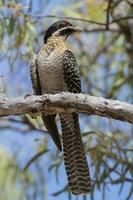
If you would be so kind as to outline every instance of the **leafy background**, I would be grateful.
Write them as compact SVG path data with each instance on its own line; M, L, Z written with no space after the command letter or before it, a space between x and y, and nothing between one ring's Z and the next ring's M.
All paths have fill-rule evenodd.
M83 1L79 0L44 0L40 1L32 0L0 0L0 75L2 75L0 82L0 89L4 83L7 87L1 95L8 95L8 97L17 97L32 93L32 89L29 72L29 67L33 52L37 53L43 44L43 36L48 26L59 19L66 18L73 24L81 26L85 31L81 34L76 34L68 39L69 48L73 51L79 64L82 77L82 91L89 94L133 103L133 9L133 5L132 0L115 0L111 1L101 0L87 0ZM67 180L64 168L62 153L59 153L48 135L46 130L40 118L34 119L27 115L23 116L12 116L0 118L0 200L41 200L46 199L50 200L57 199L95 199L99 200L106 199L110 200L115 199L124 200L133 199L133 126L127 123L105 118L94 116L80 115L80 123L88 161L90 168L93 186L91 193L86 196L82 196L76 197L70 194L67 185ZM109 13L109 18L106 14Z

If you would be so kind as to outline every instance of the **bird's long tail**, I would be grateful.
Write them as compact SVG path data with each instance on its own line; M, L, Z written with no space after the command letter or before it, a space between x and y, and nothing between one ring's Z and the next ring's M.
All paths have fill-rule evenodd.
M68 182L71 192L76 195L83 194L90 192L91 186L91 182L89 170L85 154L84 150L81 136L80 131L78 119L78 115L76 113L70 114L63 113L62 115L61 113L61 121L62 129L63 141L64 155L64 159L66 171L68 178Z

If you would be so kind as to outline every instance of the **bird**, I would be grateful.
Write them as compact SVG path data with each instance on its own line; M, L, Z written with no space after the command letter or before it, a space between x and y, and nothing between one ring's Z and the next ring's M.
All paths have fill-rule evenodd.
M30 68L31 79L35 96L36 95L49 94L55 94L61 92L81 93L81 86L79 66L78 65L74 55L67 47L67 39L72 33L83 31L80 27L72 25L69 21L65 20L59 20L50 26L46 31L44 37L44 44L38 53L34 57L31 63ZM77 195L90 193L91 189L91 181L89 169L86 157L82 140L79 122L79 118L78 113L60 113L59 115L61 124L62 134L63 147L64 161L65 168L68 180L68 185L72 194ZM55 118L58 113L56 114L42 115L42 119L47 129L59 151L62 151L62 144L56 122Z

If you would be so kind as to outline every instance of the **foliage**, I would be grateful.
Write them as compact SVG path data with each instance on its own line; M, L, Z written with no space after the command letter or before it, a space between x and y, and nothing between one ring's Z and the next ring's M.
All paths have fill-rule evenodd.
M16 152L12 157L9 153L9 151L5 150L1 145L0 150L0 158L1 162L0 167L0 194L1 200L9 199L13 198L11 199L17 200L22 198L23 196L23 200L32 199L36 199L37 193L36 187L37 181L36 175L38 177L40 176L39 173L34 173L34 175L33 177L33 173L29 172L25 173L22 171L21 171L20 167L17 162L16 156ZM41 186L44 187L44 185Z

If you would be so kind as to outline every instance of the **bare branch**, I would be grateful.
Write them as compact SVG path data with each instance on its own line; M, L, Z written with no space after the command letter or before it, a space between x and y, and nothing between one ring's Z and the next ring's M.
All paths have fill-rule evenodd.
M98 22L91 20L80 18L70 17L66 17L54 15L45 15L35 14L31 14L31 17L33 17L37 19L46 18L51 18L64 19L69 20L80 21L94 24L98 25L105 26L105 23L99 22Z
M120 29L119 28L115 29L117 28L111 28L108 30L105 28L95 28L87 29L89 28L84 28L83 31L87 33L96 33L109 31L115 33L122 33Z
M110 22L110 24L117 23L121 21L126 20L133 19L133 15L129 15L129 16L122 17L114 19Z
M87 19L80 18L70 17L66 17L54 15L45 15L35 14L31 14L26 17L30 16L36 19L35 21L38 21L38 19L45 18L51 18L64 19L78 21L89 23L95 24L101 26L105 27L106 28L107 23L100 22ZM120 21L131 19L133 19L133 15L129 15L129 16L122 17L114 19L107 24L110 25L116 23ZM110 7L109 8L110 10Z
M104 32L108 31L115 32L120 32L120 30L115 28L109 28L109 25L120 22L121 21L126 20L133 19L133 15L131 15L127 16L114 19L113 20L109 22L110 11L111 3L109 3L108 5L107 12L106 23L102 22L95 21L87 19L71 17L67 17L54 15L50 15L36 14L32 14L34 13L26 15L27 20L30 17L34 18L34 23L38 22L39 19L48 18L64 19L78 21L89 23L96 25L98 25L98 26L94 28L89 30L85 28L84 31L85 32L89 33L94 32ZM0 21L3 20L9 20L10 18L11 17L3 16L5 17L0 17ZM111 0L109 1L111 2Z
M133 7L133 3L128 0L124 0L132 7Z
M108 4L106 18L106 30L109 30L109 26L110 16L110 12L112 1L113 0L107 0L109 1Z
M113 100L105 99L101 97L96 97L84 94L75 94L67 92L62 92L64 93L52 94L48 94L41 96L33 96L21 97L13 99L6 99L0 100L0 116L14 115L27 114L42 113L46 114L59 113L65 112L69 113L74 112L79 112L86 113L90 115L99 115L99 116L111 118L129 122L129 123L133 123L133 105L129 104L125 102L121 102L117 100Z

